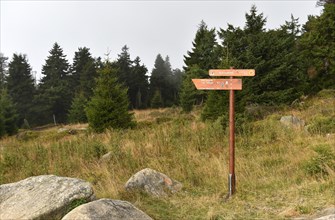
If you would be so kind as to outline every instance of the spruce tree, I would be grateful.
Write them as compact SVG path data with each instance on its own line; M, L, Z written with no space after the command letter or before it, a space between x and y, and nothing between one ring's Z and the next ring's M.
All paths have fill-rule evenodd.
M66 123L66 117L70 107L72 98L71 95L72 88L70 86L69 69L69 65L61 47L56 43L55 43L49 53L50 54L46 60L45 64L42 68L42 74L43 76L39 85L38 92L37 96L35 96L35 106L36 122L39 124L52 123L54 117L57 123Z
M162 106L160 107L167 107L171 106L175 103L175 99L173 89L173 76L170 62L169 61L169 57L167 56L164 60L160 54L158 54L155 61L154 68L152 71L150 79L150 100L152 101L156 93L156 91L159 91L161 96L162 102Z
M126 44L122 49L122 52L118 56L118 58L115 63L115 67L118 69L117 78L120 83L128 89L128 97L130 104L130 109L137 108L146 108L148 101L148 83L147 68L142 64L140 64L141 61L139 57L136 57L134 61L130 59L129 49Z
M95 60L92 56L89 50L89 48L83 47L84 48L79 48L77 52L75 52L75 55L73 60L73 64L71 68L71 78L70 76L71 83L71 87L74 95L78 93L82 93L87 99L93 94L93 89L95 85L95 80L97 73L96 61Z
M215 120L220 116L227 112L228 104L228 103L225 98L229 93L226 91L208 91L209 93L208 98L204 107L201 113L201 119L204 120Z
M291 21L287 21L279 29L266 32L265 37L268 38L264 40L268 49L266 57L263 57L263 61L267 67L262 73L262 78L259 83L253 82L255 84L261 89L261 93L259 93L255 99L258 103L262 103L274 105L279 104L290 104L302 95L306 85L306 79L299 68L299 64L296 38L297 39L300 32L298 20L291 16ZM252 89L255 87L251 84L247 85Z
M184 68L187 75L187 71L194 65L196 65L201 69L208 71L210 69L216 68L220 61L220 48L216 40L216 36L215 29L208 29L207 24L202 20L196 33L195 38L193 42L193 47L191 51L188 51L186 56L184 56L184 62L186 66Z
M169 80L170 81L171 89L170 88L172 98L175 105L179 105L180 103L180 94L183 78L183 77L185 74L184 72L177 68L177 69L172 70L172 75Z
M116 60L116 64L118 68L118 78L119 82L124 84L125 86L129 88L130 84L131 74L131 67L133 62L130 58L129 49L126 44L125 46L122 47L122 52L118 55L118 59Z
M192 78L189 76L185 76L185 77L182 83L180 98L180 104L184 112L188 112L192 111L193 107L193 106L196 102L196 91L192 82Z
M141 61L139 57L136 57L134 61L133 60L133 65L131 69L131 75L130 86L128 90L128 93L130 97L130 102L133 108L139 109L142 108L146 108L148 103L148 91L149 87L148 76L146 75L147 71L147 69L144 65L140 63Z
M317 6L325 6L325 4L335 4L335 0L318 0L317 2Z
M18 117L18 126L20 127L23 123L24 119L31 121L32 117L31 114L31 110L33 98L35 91L34 81L33 77L31 73L31 68L29 64L26 56L21 54L14 54L12 60L9 64L9 68L7 80L7 86L8 92L12 99L17 109Z
M243 78L243 90L236 93L236 103L238 111L243 111L245 106L253 103L271 105L276 105L282 103L289 104L300 96L305 85L305 78L302 76L297 59L298 55L296 49L296 40L299 36L299 29L298 20L292 16L291 21L287 22L278 29L265 31L265 26L266 20L261 12L259 15L255 6L252 6L250 12L246 14L246 23L244 29L236 28L231 25L225 30L221 29L219 35L222 40L223 51L228 51L224 55L223 60L230 60L224 64L229 65L241 69L255 69L257 74L253 77L247 77Z
M184 111L190 111L193 107L189 107L190 103L197 104L201 104L207 99L207 94L202 91L196 90L195 89L191 80L195 74L200 78L209 78L208 70L217 68L220 63L221 57L221 49L216 40L216 36L215 29L208 29L207 24L203 21L201 21L196 34L195 38L193 42L193 47L191 51L188 51L186 56L184 56L184 62L186 66L184 68L186 77L184 77L183 81L187 80L187 82L183 82L183 86L181 88L181 105ZM194 73L195 69L198 69L199 73ZM191 99L187 101L187 97ZM188 91L182 91L186 89Z
M159 90L156 90L151 102L151 107L154 108L159 108L163 107L163 103L161 93Z
M321 16L309 16L308 20L304 26L304 32L299 42L300 49L299 51L301 55L300 60L304 74L308 76L309 80L309 93L315 93L323 89L335 89L335 45L334 41L335 33L335 25L334 21L335 15L335 4L331 1L319 1L323 3L323 10Z
M68 121L71 123L85 123L87 122L87 118L85 110L86 106L88 101L84 94L84 92L79 92L75 94L75 95L70 108L68 116Z
M7 66L8 68L7 62L8 58L4 56L4 54L0 52L0 90L4 89L5 87L6 82Z
M12 135L18 132L17 124L17 116L15 107L11 99L6 90L7 89L2 89L0 92L0 137L1 137L7 134L8 135Z
M248 15L248 13L245 14L246 21L244 29L247 34L256 35L254 34L260 33L265 31L266 18L264 18L263 13L257 14L257 9L255 5L252 5L252 6Z
M120 84L117 80L117 70L112 68L110 63L106 62L105 67L99 71L99 76L97 80L95 89L94 90L94 94L91 99L88 103L86 110L89 126L96 132L102 132L106 129L114 128L118 129L120 128L122 129L131 127L134 125L133 118L132 114L128 112L129 102L127 96L127 89Z
M193 109L193 105L202 105L205 100L204 99L206 93L202 90L197 90L192 81L192 79L200 78L204 78L207 77L206 72L198 67L196 64L189 69L184 77L181 88L180 97L180 103L182 108L184 112L189 112Z
M4 116L2 114L2 108L4 108L0 106L0 140L6 133L5 129Z

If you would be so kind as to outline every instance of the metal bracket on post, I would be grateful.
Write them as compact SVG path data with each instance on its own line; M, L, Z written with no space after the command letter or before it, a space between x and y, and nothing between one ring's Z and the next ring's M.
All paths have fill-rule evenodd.
M228 190L229 188L228 196L230 197L234 194L236 190L234 189L236 188L235 185L236 182L235 175L231 174L229 174L228 183Z
M233 189L232 191L233 188L232 183L232 174L229 174L228 183L228 188L229 192L228 190L229 196L232 196L233 192L232 193Z

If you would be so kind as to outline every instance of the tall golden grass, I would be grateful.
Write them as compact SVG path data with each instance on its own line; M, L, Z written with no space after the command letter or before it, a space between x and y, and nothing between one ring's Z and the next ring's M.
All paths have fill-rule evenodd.
M88 125L69 125L64 128L76 130L77 134L70 134L65 131L61 132L56 128L40 131L22 131L17 137L10 137L0 140L0 184L17 181L33 175L51 174L81 178L90 182L93 186L97 197L128 200L156 219L283 219L303 215L310 215L323 208L334 205L335 191L335 137L333 133L309 132L304 129L283 126L279 121L280 115L296 115L308 122L317 114L335 116L335 98L324 97L309 100L302 106L277 112L262 120L249 122L236 132L236 161L237 191L231 200L225 201L224 197L228 190L228 138L227 129L222 127L220 123L201 122L198 111L183 115L178 108L169 109L134 111L138 126L131 130L110 130L98 135L82 128ZM182 192L166 198L153 198L143 193L130 193L124 190L124 184L134 173L146 167L158 170L179 181L184 185ZM109 160L101 160L101 156L108 152L112 152Z

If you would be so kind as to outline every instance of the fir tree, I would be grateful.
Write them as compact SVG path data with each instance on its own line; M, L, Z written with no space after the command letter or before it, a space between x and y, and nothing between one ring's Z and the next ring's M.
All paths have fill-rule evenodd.
M118 59L115 63L115 67L118 68L118 82L122 83L128 90L128 97L130 104L130 108L143 108L147 106L148 100L148 76L146 76L147 68L142 64L140 64L140 58L136 57L134 61L130 59L129 49L126 44L122 49L122 53L118 55Z
M193 108L194 103L195 105L196 99L196 91L192 82L192 78L188 76L186 76L182 84L180 98L180 103L183 111L186 112L190 112Z
M17 117L16 110L12 101L6 90L7 89L2 89L0 95L0 137L1 137L7 134L8 135L12 135L18 132L17 124Z
M5 125L5 121L4 117L2 113L2 108L4 107L0 106L0 139L6 134Z
M123 84L127 87L129 88L130 84L131 72L132 61L130 58L129 49L126 44L123 48L122 46L122 50L121 54L118 55L118 60L117 58L116 64L118 68L118 78L119 82Z
M264 18L263 13L257 14L257 9L255 5L252 5L252 6L248 15L248 13L245 14L246 22L245 27L244 29L247 34L256 35L254 34L260 33L265 31L266 18Z
M74 90L74 94L79 93L83 93L84 97L88 98L92 95L94 86L95 85L96 71L96 62L94 58L92 58L89 48L83 47L84 48L79 48L77 52L75 52L75 56L73 60L73 64L71 68L71 87L73 92Z
M203 104L205 95L205 92L201 90L197 90L192 81L192 79L201 78L205 78L205 76L207 76L205 71L201 69L196 65L193 65L188 72L184 77L181 88L180 96L180 100L181 106L184 112L189 112L193 109L193 105L199 105Z
M136 57L134 61L133 60L133 65L131 69L131 73L132 77L131 78L130 85L131 85L128 90L128 93L130 97L130 101L132 106L137 109L144 108L146 108L148 103L148 91L149 87L148 76L146 75L147 71L147 69L144 65L139 63L141 62L139 57Z
M171 89L172 99L174 100L174 104L177 105L181 104L180 103L180 94L183 78L183 77L185 74L184 72L177 68L177 69L172 70L172 75L170 78L170 84L172 88Z
M210 120L214 121L215 120L220 116L227 112L228 103L225 98L229 93L230 92L220 91L209 91L209 95L205 105L201 113L201 119L204 120Z
M201 21L196 34L195 38L193 42L193 46L192 50L187 52L187 56L184 56L184 62L186 66L184 68L186 77L184 77L183 81L187 80L186 81L181 88L181 105L184 111L190 111L193 107L189 107L190 103L197 104L201 104L207 99L207 94L202 91L196 90L195 89L191 80L194 74L201 78L209 78L208 71L210 69L217 68L220 62L221 58L221 49L218 44L216 40L216 36L215 29L209 29L204 21ZM195 74L194 72L195 68L199 70L199 73ZM182 91L186 89L188 91ZM187 100L188 97L191 100Z
M17 109L18 117L18 126L20 127L23 123L24 119L29 121L32 119L30 110L32 106L33 97L35 93L34 81L33 77L31 73L31 68L25 55L19 54L14 54L12 60L9 64L9 68L7 80L7 84L8 92L12 99Z
M327 4L335 4L335 0L320 0L318 1L317 2L317 6L325 6Z
M159 108L163 107L163 103L161 93L159 90L156 90L151 102L151 107L154 108Z
M322 89L335 89L335 44L334 40L335 32L335 25L334 21L335 15L335 4L330 1L325 1L324 8L320 16L309 16L308 20L304 27L304 33L299 41L300 51L300 61L305 74L308 75L309 81L309 92L315 93Z
M173 92L171 91L173 87L171 83L172 83L172 74L171 65L167 56L165 60L164 60L160 54L158 54L155 61L154 68L152 71L150 79L150 100L152 101L156 93L156 91L159 91L161 96L163 108L164 107L173 105L174 101Z
M246 24L243 30L239 28L235 28L230 24L226 30L221 30L219 35L223 42L223 49L227 51L227 59L229 55L229 65L236 67L234 68L256 69L256 76L252 77L245 77L243 80L243 90L237 93L236 97L238 109L242 111L246 105L254 103L271 104L285 103L288 104L301 95L300 91L304 85L304 78L300 73L297 60L296 45L296 40L299 34L299 28L298 21L292 17L290 22L286 22L280 29L265 31L264 27L266 20L261 12L259 15L255 6L252 6L250 12L246 14Z
M4 56L4 54L0 52L0 90L4 89L5 88L6 80L7 69L8 65L7 67L7 62L8 58Z
M54 116L57 123L62 123L66 122L66 117L70 107L72 98L71 93L72 88L70 87L69 70L69 65L63 52L62 48L56 43L55 43L50 51L50 54L46 60L45 64L42 68L42 76L41 82L38 89L38 93L34 100L35 100L35 114L39 117L35 119L38 124L52 123Z
M121 84L117 82L116 73L117 71L111 67L111 65L107 62L102 70L100 70L93 96L89 102L86 111L89 124L92 129L97 132L102 132L106 129L113 128L122 128L122 129L131 127L135 124L132 120L132 114L128 113L129 103L127 96L127 90Z
M85 123L87 122L87 118L85 110L86 106L88 101L83 92L79 92L77 93L76 93L71 105L68 116L68 121L71 123Z
M186 66L184 68L187 75L187 71L194 65L196 65L201 69L208 71L210 69L216 68L220 61L220 49L216 40L216 36L215 29L208 29L207 24L203 21L201 21L196 34L195 38L193 42L193 46L192 50L187 52L187 56L184 56L184 62Z

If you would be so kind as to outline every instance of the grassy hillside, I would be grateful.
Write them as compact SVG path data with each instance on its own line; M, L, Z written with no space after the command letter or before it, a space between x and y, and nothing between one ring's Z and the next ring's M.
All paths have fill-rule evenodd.
M170 109L139 111L134 112L139 125L135 129L123 131L110 131L100 134L95 134L83 129L88 125L71 125L63 127L76 132L70 132L52 128L40 131L24 131L15 137L10 137L0 140L0 184L17 181L33 175L52 174L80 178L91 182L99 199L105 197L130 201L155 219L253 219L257 218L268 219L283 219L303 215L310 215L323 208L334 205L335 191L335 91L323 91L316 97L297 102L293 108L284 108L259 120L246 122L238 128L236 139L236 159L237 193L232 199L226 201L222 200L228 191L228 136L227 129L222 127L221 122L207 123L201 122L199 109L189 114L181 114L179 109ZM163 199L157 199L141 193L130 194L124 190L124 185L131 175L146 167L158 170L183 183L184 187L182 192ZM279 120L282 115L294 115L306 121L306 128L292 128L282 125ZM110 150L113 154L109 161L100 161L101 156Z

